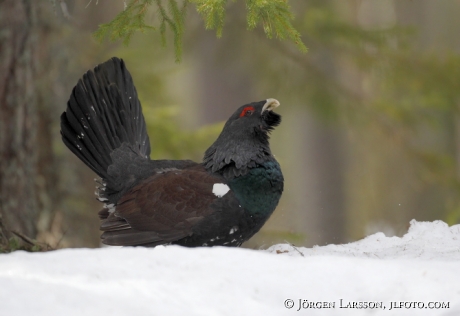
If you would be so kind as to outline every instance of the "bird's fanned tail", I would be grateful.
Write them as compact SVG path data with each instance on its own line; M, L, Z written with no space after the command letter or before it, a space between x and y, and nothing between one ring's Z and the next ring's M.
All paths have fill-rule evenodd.
M87 72L74 88L67 104L67 109L61 116L61 133L63 141L68 148L89 167L102 178L106 186L105 190L114 191L120 190L118 176L111 174L108 170L114 159L113 154L115 150L125 148L140 158L148 160L150 153L150 145L145 122L132 78L121 59L113 58L108 61L99 65L92 71Z

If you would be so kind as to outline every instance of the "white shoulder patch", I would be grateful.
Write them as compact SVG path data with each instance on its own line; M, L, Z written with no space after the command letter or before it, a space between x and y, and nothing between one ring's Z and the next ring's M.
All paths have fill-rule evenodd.
M221 197L225 195L230 189L226 184L222 183L215 183L213 186L213 188L212 193L218 197L220 198Z

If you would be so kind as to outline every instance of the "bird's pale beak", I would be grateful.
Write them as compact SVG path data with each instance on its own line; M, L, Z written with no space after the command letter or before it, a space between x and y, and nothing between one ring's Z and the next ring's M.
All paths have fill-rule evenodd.
M267 99L265 104L264 105L262 109L262 113L264 113L266 111L271 111L279 106L280 106L280 104L278 100L272 98L268 98L270 99Z

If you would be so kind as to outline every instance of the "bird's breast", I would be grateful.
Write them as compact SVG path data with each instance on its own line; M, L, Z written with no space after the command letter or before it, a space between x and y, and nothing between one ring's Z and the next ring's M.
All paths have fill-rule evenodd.
M229 181L229 185L238 200L249 215L257 217L264 217L268 218L275 209L283 192L284 180L279 164L275 161L269 161L250 170L246 175L235 178Z

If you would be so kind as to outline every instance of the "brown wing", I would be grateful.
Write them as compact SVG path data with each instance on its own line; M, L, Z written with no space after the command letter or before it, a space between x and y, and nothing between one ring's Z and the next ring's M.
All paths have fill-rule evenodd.
M111 245L152 245L168 243L192 235L192 227L198 223L206 216L214 212L210 206L218 197L212 192L214 183L226 183L222 177L209 174L200 166L195 168L180 170L171 170L155 174L136 186L125 194L118 202L114 211L102 222L101 226L103 243Z

